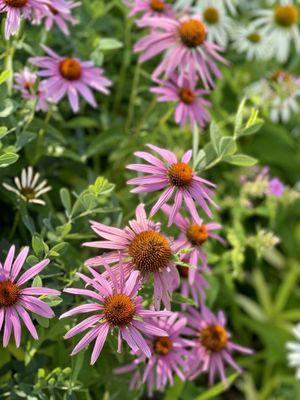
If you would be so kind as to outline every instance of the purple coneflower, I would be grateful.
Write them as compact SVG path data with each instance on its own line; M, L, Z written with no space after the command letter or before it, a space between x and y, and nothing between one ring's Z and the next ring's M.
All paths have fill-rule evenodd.
M193 379L203 372L208 372L210 385L214 382L216 375L219 375L222 380L226 382L225 365L228 364L238 371L242 372L241 368L237 365L232 356L232 352L236 351L247 354L252 354L252 350L233 343L230 339L230 334L226 328L226 321L224 313L221 311L216 315L203 305L200 312L193 308L189 308L186 315L188 320L188 326L185 330L186 334L194 338L193 356L189 358L190 364L189 379Z
M112 84L108 79L104 77L102 69L95 67L92 61L82 61L78 58L64 57L59 56L52 50L46 46L42 46L48 56L41 57L33 57L28 61L42 69L37 74L43 77L48 77L43 82L43 87L53 102L58 103L67 94L73 112L78 112L79 108L79 94L83 96L86 101L93 107L97 106L96 102L90 87L105 94L109 93L107 88Z
M69 35L69 29L67 23L71 23L73 25L77 23L77 20L71 14L71 10L79 6L79 4L72 1L62 0L52 0L50 4L47 5L49 13L46 15L38 10L35 13L35 18L34 22L39 25L45 17L44 25L47 31L48 31L52 28L54 24L66 35Z
M0 0L0 12L6 13L5 30L5 40L9 39L10 36L14 35L18 32L22 18L29 19L33 17L34 13L38 11L42 15L47 15L49 11L46 5L49 2L46 0Z
M60 292L53 289L41 287L23 287L27 282L37 275L49 264L50 260L46 259L28 269L20 276L19 275L22 268L28 255L29 247L24 247L14 260L16 246L12 245L9 250L3 266L0 262L0 333L3 326L4 329L3 336L3 345L5 348L8 344L13 330L16 346L19 347L21 342L21 320L35 340L38 339L38 334L28 313L27 310L45 318L52 318L54 314L50 306L38 298L38 296L58 296Z
M144 209L144 205L140 204L136 210L136 220L129 221L129 225L123 229L114 228L91 220L91 226L95 233L106 240L85 243L82 245L96 248L113 250L102 256L98 256L87 260L86 265L91 266L96 266L103 265L104 260L108 263L118 262L120 250L125 261L123 267L126 278L135 270L139 271L142 278L145 282L153 273L154 283L154 305L158 309L162 300L166 308L170 310L170 299L172 292L179 282L179 276L175 265L172 259L173 252L173 243L160 232L160 224L156 224L148 220Z
M130 179L127 183L131 185L138 185L130 192L139 193L152 192L165 189L152 209L150 214L151 218L174 194L175 199L169 219L169 224L172 224L176 215L181 207L183 200L191 215L196 222L202 224L196 208L195 203L199 204L209 217L213 216L206 202L216 205L212 199L214 192L206 186L216 187L213 183L197 176L189 164L188 164L192 156L192 151L190 150L185 153L180 161L178 161L176 155L170 151L150 144L146 145L152 150L158 153L164 159L162 161L148 152L139 152L133 153L138 157L146 160L149 164L131 164L126 167L129 169L149 174L150 175Z
M163 102L168 102L172 101L176 102L175 115L175 122L183 127L189 122L192 128L198 125L203 128L210 119L209 112L205 109L212 104L201 96L209 94L209 92L205 90L196 88L196 82L191 82L185 77L180 85L178 76L175 72L167 81L158 80L157 82L162 86L151 88L151 91L159 95L158 101Z
M157 17L167 17L173 15L173 11L171 5L164 0L122 0L126 5L131 8L130 13L129 11L129 16L133 16L139 13L142 13L142 18Z
M73 350L71 355L76 354L86 347L95 339L95 344L91 358L91 364L94 364L98 358L105 343L108 333L116 328L118 331L118 352L121 352L122 346L122 338L126 341L130 348L135 352L140 351L147 357L151 357L151 351L143 336L145 334L151 334L159 336L167 336L167 332L153 323L144 321L146 317L167 316L171 313L167 311L161 311L145 310L142 305L143 298L137 294L140 288L139 272L134 270L126 281L125 278L122 264L120 261L118 275L103 261L107 272L107 277L101 275L91 268L88 268L92 275L92 278L77 272L77 274L91 289L68 288L63 291L77 295L82 295L93 299L93 303L88 303L78 306L71 310L63 314L60 318L64 318L78 314L93 312L93 315L85 319L67 332L64 338L68 339L87 330L89 330L78 343Z
M198 16L190 17L186 16L178 20L173 18L144 18L139 22L139 26L143 27L147 27L151 29L150 33L146 36L138 41L135 47L135 51L143 53L140 58L140 62L143 62L166 50L163 60L155 70L152 78L157 79L163 72L169 78L176 70L179 74L180 85L185 75L187 76L190 82L195 82L200 78L207 89L214 86L213 76L221 77L221 73L215 62L216 60L226 64L226 60L217 52L224 50L216 44L207 41L207 29L205 25Z
M152 356L147 360L143 353L138 352L133 362L116 369L115 373L119 374L128 373L133 373L130 385L131 390L140 386L140 375L139 366L144 364L142 382L147 384L148 393L151 398L154 390L163 391L167 384L173 385L173 375L178 376L181 380L185 381L185 369L187 369L187 359L191 353L186 348L194 343L180 337L181 334L186 324L186 318L182 317L178 317L178 313L174 313L168 318L152 318L152 323L164 330L168 333L168 337L165 336L149 335L147 342L152 352Z
M43 88L43 85L41 84L38 85L37 89L34 88L37 80L37 75L26 67L24 69L15 74L15 82L14 89L20 91L23 98L27 100L37 100L36 107L36 111L47 111L48 107L49 107L48 103L51 100L47 98L46 92Z
M176 249L191 249L191 252L184 256L188 259L188 263L197 268L199 257L202 262L202 266L207 270L207 264L206 255L201 246L210 238L216 239L223 244L225 244L225 240L217 234L213 232L222 228L221 224L214 222L204 224L202 220L197 223L191 219L185 217L178 212L175 216L173 220L174 224L182 231L179 237L176 241ZM162 211L170 218L173 208L166 204L162 206Z

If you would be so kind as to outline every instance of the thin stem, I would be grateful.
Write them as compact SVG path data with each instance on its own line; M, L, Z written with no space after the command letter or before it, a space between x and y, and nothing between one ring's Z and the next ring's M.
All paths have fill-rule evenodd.
M138 61L137 63L134 72L132 87L130 98L128 113L126 122L125 127L125 133L126 131L127 133L131 126L134 114L135 101L137 93L139 80L140 74L140 65Z
M8 238L9 241L13 239L19 222L20 218L20 209L18 209L15 214L15 215L12 227L10 232Z
M11 46L11 42L9 39L6 43L6 48L5 65L5 69L10 72L10 75L8 79L7 80L7 84L8 94L10 97L12 93L13 77L13 61L15 50L14 46Z
M42 145L43 137L44 139L45 130L52 116L53 112L53 108L50 106L47 113L45 117L44 123L44 127L39 130L37 139L36 144L35 151L35 155L33 159L32 165L36 164L36 163L40 157L40 150Z

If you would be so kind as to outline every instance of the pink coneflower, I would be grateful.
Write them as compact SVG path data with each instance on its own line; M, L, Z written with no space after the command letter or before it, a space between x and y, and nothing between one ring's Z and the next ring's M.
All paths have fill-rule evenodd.
M28 313L26 310L46 318L50 318L54 316L52 309L43 301L36 297L41 296L56 296L61 293L57 290L41 287L23 287L26 283L38 274L49 264L50 260L46 259L28 269L20 276L19 275L22 268L28 255L29 247L24 247L14 260L15 252L15 247L13 244L10 248L3 266L0 262L0 333L3 326L4 327L3 338L3 345L5 348L8 344L13 330L16 346L19 347L21 342L21 320L35 340L38 339L38 334Z
M48 55L43 57L33 57L28 60L33 64L41 68L38 75L48 78L42 82L44 88L53 102L58 103L67 94L73 112L79 111L79 94L83 96L86 101L93 107L97 106L96 102L90 87L105 94L109 93L107 88L112 84L108 79L104 77L102 69L95 67L92 61L82 61L78 58L62 57L58 55L52 50L46 46L42 46L45 51Z
M15 82L14 89L15 89L21 92L23 98L27 100L37 100L36 107L36 111L47 111L48 107L49 107L48 103L51 100L47 98L46 92L43 88L43 85L41 84L38 85L37 89L35 89L37 79L37 75L26 67L24 69L15 74Z
M131 8L130 13L129 11L129 16L134 16L139 13L142 13L142 18L157 17L165 17L173 15L173 11L171 5L164 0L122 0L126 5Z
M167 203L174 194L175 199L169 219L169 224L172 224L176 215L181 207L183 200L191 215L196 222L202 224L196 208L195 203L199 204L209 217L213 216L207 204L207 201L216 206L211 197L215 194L206 186L216 187L213 183L197 176L193 170L188 164L192 156L192 151L190 150L185 153L179 162L176 156L171 151L148 144L147 146L152 150L158 153L163 159L162 161L148 152L139 152L133 153L138 157L146 160L149 164L131 164L126 167L129 169L149 174L149 175L131 179L126 183L138 186L130 192L139 193L152 192L165 189L152 209L150 214L151 218L165 203Z
M152 352L152 356L147 360L143 353L138 352L133 362L116 369L115 373L119 374L128 373L133 373L130 385L131 390L140 386L140 375L139 366L144 365L143 371L142 382L147 384L148 393L151 398L154 390L163 391L167 384L174 385L173 376L178 376L181 380L185 381L185 369L187 369L187 364L186 360L190 353L186 348L192 344L187 340L180 337L180 336L186 324L186 318L182 317L178 317L178 313L174 313L168 318L152 318L152 323L164 330L168 333L168 337L165 336L149 335L147 342Z
M228 364L238 371L242 371L232 357L232 352L236 351L247 354L251 354L252 350L233 343L230 339L230 334L225 327L226 321L224 314L221 310L216 316L207 308L203 305L200 312L193 308L189 308L187 315L188 322L188 326L185 330L186 334L193 337L195 346L193 349L192 355L189 360L190 366L189 379L193 379L203 372L208 372L210 385L214 382L216 375L219 375L222 381L226 381L225 369L225 365Z
M122 263L119 261L119 266L118 277L103 260L107 272L108 278L101 275L91 268L89 270L93 277L91 278L78 272L77 274L91 289L68 288L64 290L65 292L85 296L94 300L94 302L81 305L63 314L60 318L64 318L78 314L93 312L93 315L85 319L67 332L64 338L68 339L84 331L89 330L78 343L73 350L71 355L76 354L86 347L95 339L95 344L91 358L91 364L95 363L99 356L106 340L108 333L116 328L118 331L118 352L121 352L123 338L134 352L140 351L147 357L151 357L151 351L143 336L145 334L153 334L159 336L167 336L167 332L154 324L144 320L148 317L169 316L169 311L161 311L145 310L142 305L143 298L137 294L140 288L139 272L134 270L126 281L125 278Z
M31 19L34 13L38 11L42 15L48 15L48 9L46 5L47 0L0 0L0 12L6 13L5 30L5 40L9 39L10 36L14 35L18 32L22 18Z
M207 28L198 16L189 17L187 16L178 20L171 18L144 18L139 22L139 26L143 27L147 27L151 29L150 33L146 36L138 41L135 47L135 51L143 53L140 58L141 63L165 51L163 60L155 70L152 78L157 79L163 72L169 78L176 70L179 74L180 85L186 73L190 82L195 82L200 78L206 88L213 87L214 83L213 76L221 77L221 73L215 62L217 60L226 64L226 60L218 53L222 48L216 44L207 41Z
M123 229L116 228L107 226L91 220L91 226L95 233L106 240L85 243L82 245L96 248L113 250L102 256L98 256L87 260L86 265L91 266L98 266L103 265L103 260L109 263L113 263L118 261L120 250L125 261L123 266L124 272L126 277L136 270L140 272L142 279L146 282L152 274L154 281L154 305L158 309L162 300L166 308L170 310L170 298L174 287L178 286L179 280L179 276L175 265L172 259L173 252L173 243L160 232L160 224L155 224L147 219L143 203L136 208L136 220L129 221L129 226Z
M178 74L174 73L167 81L158 80L158 83L162 86L151 88L151 91L159 95L158 101L165 102L173 101L177 103L175 110L175 122L183 127L189 122L192 128L198 125L203 128L210 119L209 112L205 109L212 104L201 96L209 94L208 90L196 89L196 82L191 82L185 77L182 82L182 84L179 84Z
M79 6L79 4L72 1L60 0L52 0L50 4L47 5L49 13L46 15L37 10L35 14L35 18L34 22L39 25L45 17L44 25L48 32L55 24L64 34L69 35L69 29L67 23L69 23L73 25L77 23L77 19L72 16L71 11L75 8Z
M182 231L179 237L176 241L176 250L183 249L191 249L191 252L184 256L188 259L188 263L197 268L199 259L201 259L203 268L207 269L207 264L206 255L202 247L205 242L210 238L216 239L223 244L225 244L224 239L217 234L213 232L222 228L221 224L214 222L204 224L202 219L198 223L190 219L185 217L178 212L175 216L173 220L174 224ZM166 204L162 206L162 211L170 218L173 208Z

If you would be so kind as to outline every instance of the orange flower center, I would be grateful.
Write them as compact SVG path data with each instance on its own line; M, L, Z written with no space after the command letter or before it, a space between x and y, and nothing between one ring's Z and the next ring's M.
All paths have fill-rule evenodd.
M200 340L202 345L208 350L212 352L218 352L222 350L226 347L227 343L227 337L228 339L227 333L223 326L219 325L210 325L205 328L203 328L200 332Z
M207 34L205 25L201 22L197 20L193 19L189 19L189 20L182 22L179 27L179 35L183 44L190 48L193 48L201 45L206 39Z
M20 294L20 290L18 286L9 280L5 280L0 282L0 307L9 307L13 305L18 301Z
M17 8L21 8L25 6L27 4L27 0L5 0L5 2L8 6Z
M271 75L270 80L276 82L284 81L285 82L291 82L292 80L292 76L287 72L283 70L278 70Z
M182 162L177 162L170 167L168 171L168 175L171 185L179 187L186 187L190 185L192 181L193 177L193 171L191 167L187 164Z
M247 36L247 38L248 40L253 43L259 43L261 40L261 35L259 33L255 32L252 33Z
M299 12L296 6L291 4L288 4L284 5L277 5L274 10L274 14L275 22L282 27L288 28L298 23L299 17Z
M194 93L188 88L182 88L179 93L179 96L182 102L184 102L186 104L192 104L194 101L196 97Z
M165 9L165 5L164 1L160 0L150 0L150 7L151 7L153 11L159 12L163 12Z
M205 225L199 225L194 223L189 226L186 231L186 235L189 241L195 246L199 246L203 244L208 238L208 233L207 229Z
M219 22L219 17L220 19L219 12L216 8L212 7L209 7L205 9L203 14L205 21L209 24L215 24Z
M181 265L177 265L177 269L181 278L186 279L188 278L189 274L189 268Z
M50 10L53 15L57 15L59 13L58 10L53 7L54 6L48 5L49 10Z
M132 241L129 248L129 254L132 258L132 261L136 269L140 271L142 274L146 274L150 272L158 272L167 267L170 261L172 253L169 241L165 237L159 233L154 231L145 231L135 236L135 237Z
M59 71L63 78L70 81L77 80L81 77L82 69L80 63L76 60L72 58L66 58L60 62L59 65Z
M35 190L29 187L24 187L26 188L22 188L21 193L26 200L27 201L31 200L35 198L36 194Z
M158 338L154 340L153 344L154 352L159 355L162 356L166 356L172 350L173 346L173 344L169 337L158 337Z
M126 326L132 321L135 314L135 305L132 299L128 295L124 294L115 294L106 298L104 302L103 311L106 319L111 326Z

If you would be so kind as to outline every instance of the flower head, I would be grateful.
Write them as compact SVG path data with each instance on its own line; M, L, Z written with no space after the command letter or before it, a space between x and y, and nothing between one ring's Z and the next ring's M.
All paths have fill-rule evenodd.
M284 185L280 180L279 178L275 177L276 178L272 178L269 182L268 190L270 194L274 195L276 197L281 197L285 189Z
M8 40L10 36L14 35L18 32L22 18L28 19L32 19L34 13L38 11L42 15L44 16L48 14L48 9L46 5L49 2L46 0L0 0L0 12L6 13L5 28L5 39Z
M228 44L229 38L229 33L231 32L233 25L233 20L228 16L225 8L221 0L202 0L197 3L196 9L200 14L201 18L207 27L207 37L208 41L216 43L225 48Z
M296 368L296 378L300 380L300 323L293 328L293 333L297 341L289 342L287 342L286 346L288 350L288 362L290 367Z
M110 227L91 220L91 226L95 233L106 240L83 243L84 246L113 250L108 253L88 260L85 265L92 266L96 266L103 265L104 260L109 263L113 263L117 261L119 257L118 251L121 251L124 261L123 267L125 276L129 276L134 271L138 271L145 282L153 274L154 282L154 291L155 307L159 308L162 300L166 308L170 309L170 297L173 290L178 284L179 278L177 270L172 259L173 252L173 244L169 239L160 232L160 225L152 222L147 219L143 203L136 208L136 220L130 221L128 226L122 230L117 228Z
M126 5L131 8L130 13L129 11L129 16L134 16L134 15L142 13L142 18L157 17L161 17L172 16L173 13L171 5L164 0L123 0Z
M247 25L249 26L237 25L233 30L233 42L232 47L239 53L245 53L247 60L266 60L270 59L273 55L273 45L269 39L257 28L251 24Z
M233 343L230 339L230 334L226 327L226 320L223 312L220 311L216 316L203 304L200 312L193 308L189 308L186 315L188 320L188 328L186 328L186 334L193 337L194 342L193 355L190 359L190 365L189 378L193 379L200 374L208 371L210 384L214 382L216 375L219 375L222 380L226 382L225 365L228 364L241 373L241 368L237 365L232 356L232 352L236 351L247 354L251 354L252 350Z
M48 108L48 103L52 101L47 97L47 96L42 84L38 85L37 90L36 87L37 75L26 67L24 69L15 74L15 82L14 89L20 91L23 98L27 100L36 100L37 102L36 106L36 110L46 111Z
M43 14L37 9L35 13L35 18L34 22L37 24L41 24L44 19L44 24L47 31L52 29L53 25L57 25L57 26L64 34L69 35L69 30L67 22L73 25L77 23L77 19L73 17L71 13L73 9L79 6L79 3L76 3L72 0L53 0L47 4L48 12L47 14Z
M169 219L169 224L172 224L175 216L181 208L183 201L191 215L196 222L201 223L201 220L198 214L195 203L200 205L210 218L212 214L206 202L216 205L212 199L213 192L208 186L215 188L215 185L209 181L202 178L198 177L189 164L188 164L192 156L192 151L190 150L185 153L179 162L173 152L148 144L149 148L160 155L163 161L149 153L145 152L136 152L135 155L147 161L149 164L132 164L127 166L127 168L139 172L147 173L147 176L142 176L129 180L128 184L138 186L131 191L134 193L139 193L152 192L165 189L152 209L150 215L152 216L165 204L171 199L174 194L175 199Z
M55 296L61 294L57 290L41 287L24 287L25 284L38 274L49 264L50 260L46 259L33 266L20 275L21 270L27 257L29 251L29 247L24 247L14 260L16 246L12 245L9 250L4 264L0 263L0 333L3 327L3 345L5 348L8 344L13 331L16 345L19 348L21 341L21 323L22 321L34 339L38 339L38 334L28 313L27 310L45 318L50 318L54 316L52 309L43 301L37 297L46 295Z
M218 54L222 49L217 44L207 41L207 28L199 16L186 16L180 19L170 18L145 18L139 22L139 26L143 27L147 27L151 29L150 33L138 41L135 47L135 52L141 52L140 62L144 62L160 53L164 52L163 59L152 75L154 80L164 73L168 79L176 71L179 75L179 84L182 84L185 75L190 82L194 82L200 79L206 88L214 87L214 76L220 77L221 73L216 64L216 60L226 64L226 60Z
M151 91L159 95L158 101L165 102L176 101L175 116L175 122L183 127L189 122L192 128L193 127L198 124L202 129L210 119L210 115L206 108L212 104L201 96L208 94L208 91L196 88L196 83L191 83L186 77L180 85L179 82L178 75L174 73L168 80L164 81L158 80L160 86L151 88Z
M151 323L168 332L168 336L159 336L152 334L148 335L147 342L152 353L151 357L147 360L144 354L140 352L136 353L134 361L115 370L115 374L133 373L130 386L131 389L139 387L141 381L147 384L148 393L151 398L154 390L163 391L169 382L171 386L174 382L173 379L174 375L178 376L181 380L185 380L185 370L187 366L186 360L190 354L187 348L191 343L187 340L182 338L181 335L186 323L186 318L179 317L177 313L173 313L169 318L152 318ZM142 379L140 379L140 374L139 367L143 367Z
M14 177L15 186L11 186L10 184L5 183L1 184L9 191L13 192L21 199L27 202L36 204L45 205L45 201L39 198L42 195L46 193L51 190L51 187L47 185L48 183L46 179L39 183L40 173L34 173L33 169L31 166L26 169L25 168L22 170L21 177Z
M112 83L104 77L102 69L95 67L91 61L82 61L78 58L64 57L57 55L54 51L44 45L43 47L48 56L40 57L34 57L29 60L32 64L41 68L37 75L48 77L42 81L44 88L53 102L58 103L67 94L73 112L78 112L79 108L79 94L83 96L86 101L93 107L97 106L96 102L90 87L97 91L107 94L109 93L108 88Z
M147 357L151 357L151 351L143 336L145 334L152 334L160 336L167 336L167 332L156 325L150 322L145 321L145 317L168 316L170 312L162 311L145 310L142 305L143 299L138 294L140 287L139 271L133 271L127 279L125 278L121 261L118 266L118 275L103 261L107 272L107 276L101 275L92 268L89 268L92 278L80 273L76 273L91 289L68 288L63 291L76 295L82 295L87 297L93 299L93 303L88 303L78 306L71 310L63 314L60 318L64 318L78 314L87 313L93 313L92 315L70 329L64 337L68 339L84 331L88 331L78 343L72 351L72 355L76 354L86 347L95 339L95 344L91 358L91 364L94 364L98 358L105 343L108 333L114 330L118 330L118 352L121 352L122 344L122 340L125 340L131 349L135 352L139 351Z
M283 63L287 61L289 55L291 50L292 44L294 42L297 51L300 52L300 33L298 23L299 25L299 15L300 17L298 6L294 4L294 0L282 0L280 4L274 5L273 9L260 9L255 12L256 18L253 23L255 27L260 27L262 34L267 36L275 49L273 54L277 59L278 61Z

